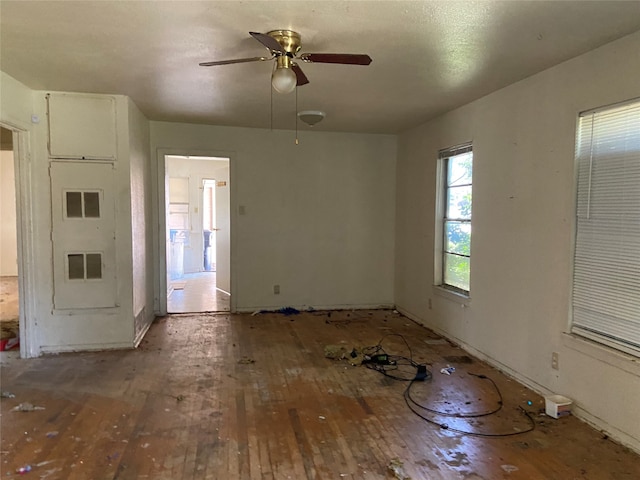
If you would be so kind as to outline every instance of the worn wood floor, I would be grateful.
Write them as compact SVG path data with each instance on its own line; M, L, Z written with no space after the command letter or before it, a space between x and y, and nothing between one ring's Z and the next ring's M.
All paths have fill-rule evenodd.
M152 479L156 480L207 479L488 479L616 479L640 479L640 458L573 417L555 420L540 414L542 398L401 315L388 311L360 311L352 312L310 312L288 317L283 314L174 316L156 320L139 350L69 354L20 361L13 352L2 352L2 390L16 396L1 399L1 478L17 478L19 468L31 467L25 478L58 479ZM344 351L376 344L388 334L381 343L387 353L408 356L407 341L415 361L432 364L433 379L413 384L411 394L418 403L440 412L487 412L499 406L499 397L489 379L494 381L503 397L503 408L495 415L462 419L420 410L434 425L411 413L402 395L408 385L361 366L352 366L348 360L325 358L326 345L342 346ZM536 427L531 432L501 437L485 437L455 432L459 430L488 434L515 434L528 428L529 420L520 408L530 412ZM43 409L24 412L13 409L26 403ZM413 376L416 369L402 367L392 373ZM449 376L439 372L447 364L457 369ZM486 375L488 379L473 377L469 373Z

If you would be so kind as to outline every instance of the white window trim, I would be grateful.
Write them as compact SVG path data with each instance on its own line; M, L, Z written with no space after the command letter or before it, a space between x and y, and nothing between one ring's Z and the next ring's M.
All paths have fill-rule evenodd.
M600 358L608 350L611 355L616 354L625 358L630 355L636 358L640 357L640 349L627 342L608 337L606 333L598 333L595 329L574 324L575 318L574 306L577 302L582 309L588 308L589 299L586 303L575 296L576 282L575 278L577 265L576 255L578 248L579 222L580 204L578 199L579 183L579 165L582 157L579 146L581 122L580 118L591 116L598 113L605 112L629 105L640 105L640 97L632 100L618 104L607 106L581 113L577 123L576 138L575 182L574 191L576 193L574 225L572 248L572 265L571 288L572 296L570 304L568 323L569 330L565 336L565 343L577 350L588 354L592 352L601 352L595 357ZM591 181L590 179L587 194L586 207L582 206L583 214L583 221L590 216L591 196ZM586 291L585 286L581 286L583 298ZM584 229L594 228L587 225ZM587 246L592 244L588 243L586 248L595 248ZM604 293L598 289L599 295ZM603 320L605 326L608 320Z
M445 190L446 174L445 163L448 158L466 151L473 152L473 147L472 142L467 142L462 144L448 148L443 149L438 152L436 175L436 197L434 257L434 279L433 292L438 295L452 301L459 303L464 306L469 304L471 299L471 277L469 280L469 291L465 292L450 286L444 284L443 258L444 252L444 218L446 207ZM471 222L473 222L473 213L472 218Z

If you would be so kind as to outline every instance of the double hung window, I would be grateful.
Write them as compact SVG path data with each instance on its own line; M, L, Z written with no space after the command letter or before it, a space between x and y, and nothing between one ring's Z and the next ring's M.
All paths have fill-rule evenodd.
M577 177L576 232L574 259L571 332L640 357L640 99L631 102L583 113L579 118L576 151Z
M461 146L444 150L439 153L439 161L441 184L441 199L439 208L440 212L438 230L441 230L441 246L438 250L440 258L435 260L441 262L441 276L435 281L443 287L468 296L470 291L471 245L472 191L473 154L471 144Z

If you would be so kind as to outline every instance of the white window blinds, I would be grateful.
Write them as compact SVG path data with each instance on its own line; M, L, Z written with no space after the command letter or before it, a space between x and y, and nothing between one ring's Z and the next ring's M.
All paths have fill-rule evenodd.
M577 190L577 226L574 265L572 332L636 355L640 355L640 99L627 104L585 113L580 116L577 144L578 185Z

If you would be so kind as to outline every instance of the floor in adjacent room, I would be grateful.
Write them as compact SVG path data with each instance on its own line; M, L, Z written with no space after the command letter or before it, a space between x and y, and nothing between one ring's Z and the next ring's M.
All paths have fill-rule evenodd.
M0 279L0 315L1 339L17 337L19 330L19 305L18 276L2 276Z
M226 312L230 311L230 294L216 287L216 272L200 272L198 273L184 274L178 279L171 282L172 290L167 299L167 312L172 313L217 312Z
M640 478L640 457L572 416L555 419L543 415L544 403L540 396L400 314L388 310L361 311L307 312L288 316L276 313L253 315L220 314L171 316L157 319L137 350L63 354L21 361L15 352L0 353L2 382L1 422L1 478L14 478L18 469L30 467L29 477L56 480L148 479L159 480L215 479L470 479L619 480ZM411 384L411 401L404 395L409 384L358 364L363 350L373 355L375 344L383 348L377 353L412 357L414 364L426 364L433 377ZM389 357L397 365L377 365L389 375L414 379L418 370L405 359ZM454 367L449 376L440 370Z

